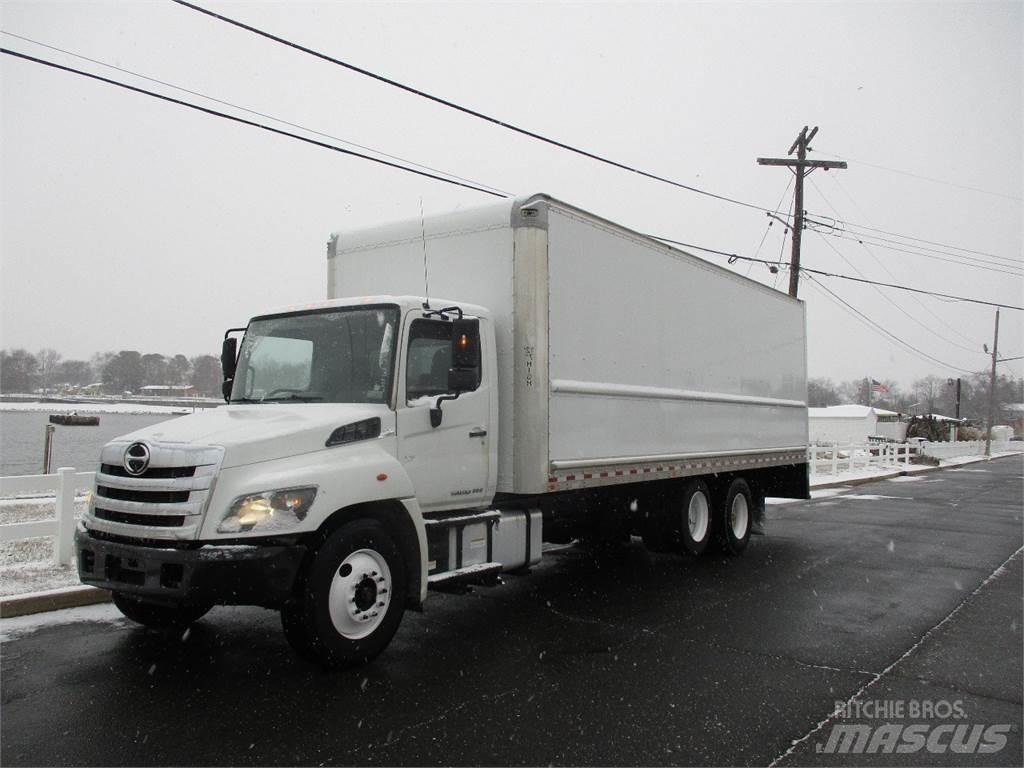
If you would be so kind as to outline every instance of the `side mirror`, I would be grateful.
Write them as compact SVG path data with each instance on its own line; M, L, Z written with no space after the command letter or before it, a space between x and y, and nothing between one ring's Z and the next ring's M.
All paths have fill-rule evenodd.
M478 382L478 368L452 368L448 370L447 388L449 392L458 393L474 390L477 386Z
M223 372L222 393L225 400L229 402L236 368L237 360L237 339L233 337L225 337L222 345L221 358L222 374Z
M452 337L452 368L459 369L477 369L480 365L480 346L479 319L472 318L453 320Z
M237 357L237 339L233 337L226 337L222 343L221 360L223 379L226 381L233 379L235 374Z
M479 318L464 318L453 321L451 360L451 367L448 374L448 392L458 393L476 390L479 383L481 362Z
M447 388L450 394L439 396L430 412L430 422L432 427L437 428L441 424L443 416L441 405L444 401L457 399L461 393L475 390L479 386L481 364L479 320L475 318L461 318L453 321L452 326L451 355L451 366L448 371Z

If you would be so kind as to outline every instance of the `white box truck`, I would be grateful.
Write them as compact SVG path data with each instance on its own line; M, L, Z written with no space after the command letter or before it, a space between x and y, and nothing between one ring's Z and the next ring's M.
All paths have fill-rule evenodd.
M741 553L764 514L764 496L808 497L805 317L803 303L665 244L541 194L466 211L332 236L328 244L328 301L264 313L226 333L222 357L227 405L148 427L105 445L92 499L75 539L81 581L112 590L115 603L126 616L150 626L186 625L217 604L259 605L280 610L286 637L299 652L328 666L371 659L389 643L406 608L420 609L430 589L496 581L500 572L524 571L541 560L542 542L623 540L634 534L655 551Z

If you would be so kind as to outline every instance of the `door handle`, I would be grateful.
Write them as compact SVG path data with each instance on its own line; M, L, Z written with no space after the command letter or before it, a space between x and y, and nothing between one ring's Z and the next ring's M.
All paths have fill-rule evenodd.
M487 430L481 427L477 427L469 432L469 438L479 437L483 437L487 435Z

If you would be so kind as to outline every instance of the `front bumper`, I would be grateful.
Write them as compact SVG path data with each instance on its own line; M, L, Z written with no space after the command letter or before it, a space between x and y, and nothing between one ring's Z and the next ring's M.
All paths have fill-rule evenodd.
M75 536L76 556L80 580L88 585L169 602L194 604L255 605L278 608L290 595L307 548L302 543L258 545L251 540L242 545L203 545L193 549L146 546L99 538L80 528Z

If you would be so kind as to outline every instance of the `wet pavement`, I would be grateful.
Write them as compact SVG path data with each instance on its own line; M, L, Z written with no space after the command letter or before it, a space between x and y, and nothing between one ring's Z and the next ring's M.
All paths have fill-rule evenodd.
M120 620L111 606L88 608L103 620L14 631L2 647L2 765L540 765L895 764L1020 765L1022 702L1022 458L1017 457L855 487L817 500L771 506L768 537L756 537L741 558L652 556L637 542L606 558L573 547L549 556L532 574L466 595L432 595L423 614L408 612L394 642L373 664L331 674L298 659L286 645L276 613L253 608L218 608L185 633L157 634ZM954 726L982 726L974 743ZM862 707L831 718L837 701ZM916 722L921 743L905 732Z

